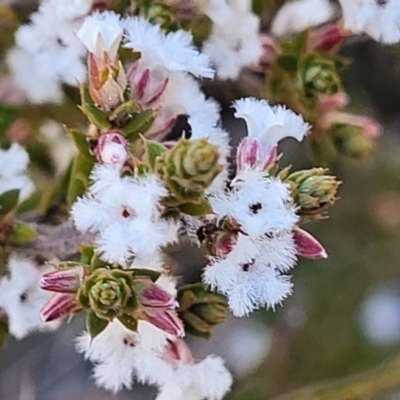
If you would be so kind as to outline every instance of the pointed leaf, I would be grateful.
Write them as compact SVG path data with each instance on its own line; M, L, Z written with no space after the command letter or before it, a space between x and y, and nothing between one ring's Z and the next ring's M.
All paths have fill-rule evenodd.
M149 140L145 140L147 139L143 138L144 140L147 160L152 169L154 170L156 163L157 157L158 157L162 154L167 151L167 149L162 143L155 141Z
M130 121L123 127L119 129L129 141L132 142L138 139L140 134L145 134L149 128L150 128L154 121L157 113L153 110L147 110L143 112L135 115L134 114Z
M109 119L111 121L120 121L130 116L130 115L138 113L140 110L137 103L132 100L129 101L124 103L119 106L110 114Z
M133 317L132 316L127 314L124 314L120 316L119 315L118 319L126 328L132 331L136 332L137 330L138 321Z
M92 338L93 338L100 334L107 326L109 322L106 320L98 318L96 314L91 310L89 310L87 314L86 321L86 326L87 330Z
M78 154L74 160L72 169L71 174L70 183L68 188L67 199L68 204L72 205L78 197L82 196L84 192L89 185L89 176L94 164L94 162L87 160L82 154Z
M82 85L81 90L81 102L82 102L81 106L78 106L85 115L86 115L90 122L100 128L107 129L111 126L105 114L96 106L91 97L88 88Z
M80 251L81 255L80 262L87 265L90 265L92 258L94 254L94 246L90 245L81 245L80 247Z
M90 161L95 161L95 157L90 153L90 149L88 141L86 135L82 132L78 130L74 129L69 129L68 132L71 136L77 148L80 153L81 154Z
M26 224L14 224L13 229L13 231L10 236L10 241L13 243L28 243L33 241L37 239L38 235L36 231L30 226Z
M18 189L13 189L15 190L10 190L0 195L0 216L2 216L7 214L13 209L17 206L20 192Z

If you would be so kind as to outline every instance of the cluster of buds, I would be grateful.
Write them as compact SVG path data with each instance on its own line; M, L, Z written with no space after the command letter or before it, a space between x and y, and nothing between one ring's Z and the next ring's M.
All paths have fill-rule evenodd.
M178 312L180 317L183 321L185 326L185 330L192 335L208 339L211 337L212 329L217 325L226 321L228 306L226 300L220 295L205 290L201 284L194 284L185 286L179 290L178 295L179 308Z
M333 95L339 92L341 87L341 83L339 77L335 60L325 58L312 54L304 59L302 65L301 74L304 93L306 97L311 98L317 97L320 95Z
M290 186L295 204L299 207L298 211L299 215L309 217L319 215L336 201L336 197L337 189L340 183L336 179L336 177L326 174L326 169L320 168L314 168L309 170L303 170L297 171L289 175L285 180Z
M186 203L200 203L204 198L204 192L211 184L214 179L220 172L222 167L219 163L219 153L217 147L209 143L206 139L192 140L187 140L183 138L177 142L173 148L163 153L157 160L155 170L165 183L171 194L171 198L166 200L167 205L176 206Z
M43 275L40 288L58 293L44 306L41 312L42 319L46 322L68 315L73 315L83 311L88 311L87 326L93 337L100 333L107 325L111 321L116 318L129 329L136 331L138 320L146 320L166 332L179 337L184 334L182 323L177 316L175 310L177 304L175 298L158 285L154 283L150 276L154 276L154 272L150 270L148 276L146 270L124 270L106 266L94 269L88 265L67 262L57 265L60 269Z

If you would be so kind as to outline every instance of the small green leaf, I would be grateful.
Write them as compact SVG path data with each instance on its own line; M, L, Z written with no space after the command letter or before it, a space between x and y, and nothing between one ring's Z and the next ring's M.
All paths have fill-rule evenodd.
M145 134L148 129L150 128L154 121L157 113L153 110L147 110L141 113L133 115L132 119L123 127L119 129L125 136L128 141L132 142L138 139L140 134Z
M100 257L98 253L94 252L91 260L90 265L92 271L98 268L101 268L107 266L107 263L100 259Z
M211 335L211 326L206 322L202 319L193 313L189 311L183 311L185 312L179 313L179 317L183 320L185 327L185 331L186 331L194 336L196 336L208 339Z
M147 161L150 166L154 170L156 163L157 157L158 157L162 154L167 151L167 149L162 143L155 141L149 140L145 140L147 139L143 138L145 145Z
M82 196L86 189L89 185L89 176L94 164L94 161L89 161L87 158L80 154L79 154L74 158L73 164L67 196L67 204L72 205L78 197Z
M80 266L82 266L83 263L82 262L68 261L64 261L66 262L61 262L57 264L57 269L63 269L74 268Z
M86 135L82 132L78 130L74 129L69 129L68 132L71 136L78 150L84 157L88 159L88 161L93 161L94 163L95 158L90 152L89 144Z
M17 119L18 115L18 109L14 106L13 106L6 104L0 104L0 132L3 132Z
M10 241L13 243L28 243L33 241L37 239L38 235L36 231L30 226L26 224L14 224L12 233L11 233L10 237Z
M88 88L84 86L81 86L81 99L82 105L77 107L86 115L90 122L97 126L98 128L107 129L111 126L105 114L96 106L91 97Z
M137 330L138 321L130 315L126 314L124 314L120 316L119 315L118 319L126 328L132 331L136 332Z
M203 198L199 204L189 203L185 203L178 206L178 208L182 213L193 216L201 216L212 213L212 207L210 203L207 199Z
M106 320L97 317L97 315L91 310L89 310L87 314L86 321L86 326L87 330L92 338L93 338L100 334L107 326L109 322Z
M132 100L131 100L124 103L119 106L110 114L109 119L111 121L117 121L117 122L125 119L129 117L130 115L138 113L140 110L137 103Z
M81 245L80 248L81 255L80 262L86 264L86 265L90 265L92 258L94 254L94 246L90 245Z
M3 216L7 214L17 206L20 192L18 189L14 189L6 192L0 195L0 216Z

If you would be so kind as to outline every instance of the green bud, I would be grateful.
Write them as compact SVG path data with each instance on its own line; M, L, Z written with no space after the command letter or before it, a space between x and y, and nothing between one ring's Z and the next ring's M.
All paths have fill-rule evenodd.
M86 277L83 286L79 289L78 296L78 301L83 308L90 309L95 313L98 318L110 320L123 314L132 312L136 307L136 296L132 289L133 285L133 278L132 273L118 269L98 268L93 273Z
M188 285L181 288L178 293L178 301L180 305L179 314L185 325L185 330L192 335L208 339L211 335L212 328L216 325L225 322L228 308L226 301L223 297L207 290L200 284L196 284L192 285Z
M144 17L154 24L160 26L164 30L168 31L168 32L177 30L179 27L178 23L175 17L171 6L164 4L160 2L152 2L150 5L142 10Z
M325 208L335 202L337 189L340 183L336 179L336 177L325 174L326 170L322 168L315 168L308 170L303 170L290 174L285 181L291 186L294 202L300 207L299 213L302 215L308 215L317 214L325 210Z
M204 197L204 192L221 170L221 166L218 164L219 158L219 153L217 148L205 139L191 140L182 139L170 150L165 152L158 157L155 170L165 182L171 193L172 202L176 205L187 203L200 203Z
M364 158L370 155L374 149L374 142L373 138L367 136L363 131L362 127L349 124L339 123L334 125L329 129L328 133L332 138L334 144L338 151L342 154L352 158L359 159Z
M326 58L319 57L315 55L311 55L305 59L301 67L301 76L305 93L307 97L314 97L319 94L332 95L338 93L341 87L339 75L334 61Z

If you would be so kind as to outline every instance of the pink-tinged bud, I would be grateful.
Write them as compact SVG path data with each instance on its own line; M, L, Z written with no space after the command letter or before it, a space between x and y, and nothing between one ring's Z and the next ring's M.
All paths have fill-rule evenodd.
M193 356L191 350L183 339L178 339L174 341L169 341L167 346L163 354L162 353L162 358L166 361L170 363L185 364L189 364L193 362Z
M40 287L45 290L50 291L64 293L76 293L80 287L82 283L83 279L85 275L85 270L83 266L78 266L78 267L59 270L47 273L43 275L40 281Z
M169 81L168 72L165 68L158 68L152 69L146 68L141 60L137 60L129 70L127 75L132 89L132 97L145 108L147 107L154 106L163 94L164 93Z
M62 293L57 293L42 309L40 314L42 322L49 322L54 320L65 316L69 314L74 310L77 305L74 295L70 294Z
M257 62L254 63L249 66L253 71L258 72L263 72L267 71L272 64L277 54L277 46L273 38L265 34L261 34L260 36L261 52L260 56Z
M233 236L229 236L221 239L222 240L217 240L216 256L224 258L230 254L233 249L234 248L237 241L235 237Z
M320 110L323 112L335 111L347 105L349 101L349 97L346 93L342 92L332 95L322 95L318 98Z
M173 310L177 306L177 302L173 296L158 285L154 284L150 284L150 285L139 293L139 300L142 305L146 308L157 308L167 310Z
M293 231L293 236L296 247L297 247L298 255L307 258L312 259L316 259L327 258L327 254L324 248L320 242L315 239L312 235L305 231L297 227Z
M175 336L180 337L184 336L185 332L184 331L183 322L180 320L175 312L171 310L159 310L151 308L145 308L142 313L144 319L158 328L170 334Z
M277 146L267 149L263 149L260 142L258 138L245 137L239 145L237 151L237 167L239 171L241 171L247 168L258 168L262 170L267 170L271 166L277 161Z
M324 26L310 33L307 44L309 50L314 51L328 52L335 49L342 44L344 40L348 35L348 33L342 29L339 25L335 24Z
M96 155L99 161L105 164L111 165L121 170L129 156L128 149L128 145L126 140L121 134L117 133L108 133L100 136L98 142L96 149Z
M333 111L328 113L324 116L323 124L327 129L333 125L338 124L342 124L354 126L360 128L363 134L368 138L373 139L381 135L382 131L382 127L373 119L365 116L360 116L344 112L338 112Z
M88 58L89 92L94 102L102 109L107 112L122 104L124 100L124 92L127 86L127 78L121 62L118 62L114 64L106 53L104 59L98 59L94 54L89 53Z

